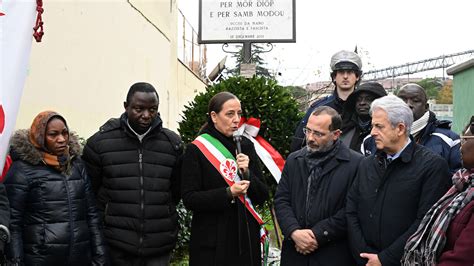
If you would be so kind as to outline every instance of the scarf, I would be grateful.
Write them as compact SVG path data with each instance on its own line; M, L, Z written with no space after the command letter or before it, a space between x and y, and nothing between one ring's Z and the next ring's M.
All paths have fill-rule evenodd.
M306 152L305 160L309 170L309 175L307 179L308 184L307 188L306 201L306 224L308 225L312 224L311 218L311 214L313 204L315 203L314 200L320 179L323 167L330 160L336 155L338 151L341 144L341 140L337 140L334 144L328 151L322 152Z
M363 134L368 133L370 132L371 128L371 121L370 117L369 120L365 121L361 120L360 117L357 117L357 122L360 129Z
M54 155L48 151L45 143L46 135L46 128L49 121L54 118L58 118L62 120L68 129L68 127L65 120L60 114L53 111L45 111L38 114L33 121L29 131L29 140L35 148L39 150L42 155L42 159L45 164L52 167L61 172L66 172L69 170L70 166L69 143L65 152L62 156L58 156Z
M474 169L467 170L464 168L457 171L453 176L453 185L448 192L431 207L422 220L417 230L408 240L405 246L403 258L401 262L404 266L415 265L435 265L437 260L444 248L446 241L446 233L450 223L459 212L468 204L473 200L474 192Z
M424 115L417 120L413 122L410 133L415 137L419 134L421 130L425 128L427 125L429 120L429 116L430 112L428 111L426 111Z

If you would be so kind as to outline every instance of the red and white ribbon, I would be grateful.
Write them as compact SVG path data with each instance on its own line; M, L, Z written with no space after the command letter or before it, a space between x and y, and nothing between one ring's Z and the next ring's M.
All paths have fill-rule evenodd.
M242 117L240 122L238 131L243 135L253 142L257 154L262 161L273 176L278 184L279 180L280 182L281 175L285 161L278 151L271 146L264 138L258 135L260 128L261 123L259 119L251 117L252 118L246 118Z

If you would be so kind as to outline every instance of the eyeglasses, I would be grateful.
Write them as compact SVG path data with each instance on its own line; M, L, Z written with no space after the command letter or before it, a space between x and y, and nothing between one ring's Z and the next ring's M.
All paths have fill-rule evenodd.
M312 135L314 137L320 138L325 136L330 133L332 133L332 131L331 131L328 133L323 133L318 131L312 130L306 127L304 128L303 129L304 134L308 135Z

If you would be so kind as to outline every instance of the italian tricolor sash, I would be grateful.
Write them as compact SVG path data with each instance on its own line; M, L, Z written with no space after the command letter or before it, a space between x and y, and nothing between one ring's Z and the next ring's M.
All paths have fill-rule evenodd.
M200 150L221 175L229 186L231 186L236 182L240 181L241 179L238 174L237 164L235 158L230 152L220 141L208 134L202 134L195 139L192 143L197 146ZM264 223L260 215L256 211L253 206L249 197L247 195L243 196L238 196L239 200L243 203L246 208L260 225L263 225Z

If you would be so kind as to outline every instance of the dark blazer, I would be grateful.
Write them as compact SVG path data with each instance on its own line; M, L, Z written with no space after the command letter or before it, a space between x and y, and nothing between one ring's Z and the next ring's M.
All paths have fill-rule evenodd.
M363 156L349 149L339 141L340 147L334 158L326 163L323 167L321 176L318 180L318 188L311 213L310 222L305 219L307 180L309 172L305 158L307 151L306 147L291 154L286 161L281 178L275 196L275 209L278 221L285 238L282 250L281 265L354 265L349 249L346 236L345 201L347 192L356 174L358 165ZM292 232L298 229L312 229L320 247L316 251L308 255L302 255L296 251L295 244L290 237Z
M237 199L233 204L226 191L228 186L224 179L197 147L193 144L189 144L183 157L182 172L182 197L184 205L193 212L191 231L189 264L193 266L198 265L207 266L236 265L252 265L250 261L253 261L253 266L261 265L259 225L253 217ZM268 197L268 191L266 186L263 182L258 160L253 144L247 139L243 137L242 146L242 152L250 157L250 184L248 195L254 206L262 204ZM234 155L236 149L231 138L226 137L218 132L212 125L208 130L203 131L215 137ZM247 222L249 231L247 233Z
M385 171L379 164L379 159L387 157L383 154L377 153L363 159L359 167L356 179L348 194L346 209L349 237L352 252L359 265L365 265L367 261L359 257L359 253L377 253L383 266L392 265L399 265L407 239L414 233L425 214L430 208L450 187L448 166L446 161L426 148L412 141L402 152L400 156L389 164Z

